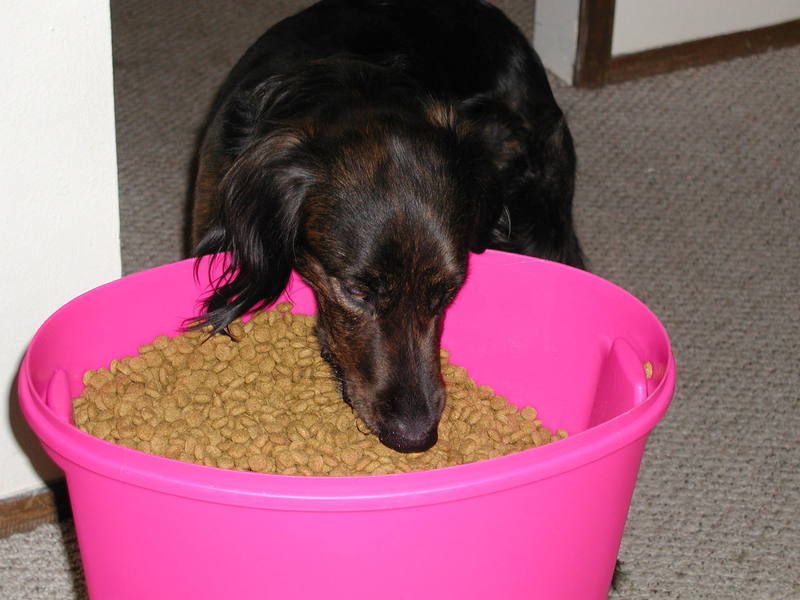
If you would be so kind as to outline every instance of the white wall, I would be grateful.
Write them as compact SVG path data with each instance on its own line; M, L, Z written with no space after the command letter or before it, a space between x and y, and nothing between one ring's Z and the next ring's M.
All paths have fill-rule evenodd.
M567 83L572 83L577 44L580 0L536 0L535 9L533 41L534 47L539 54L544 65L553 73Z
M777 24L800 18L800 0L616 0L612 48L612 56L630 53ZM580 0L536 0L534 46L548 69L562 80L571 84L577 47L577 36Z
M30 337L49 314L79 293L121 275L113 97L109 0L5 0L0 7L0 36L4 47L0 64L0 230L0 311L3 323L3 341L0 345L0 397L7 406L0 414L0 499L43 487L43 481L60 475L56 467L46 459L20 414L14 389L16 370Z
M612 42L612 56L631 53L675 44L778 24L800 18L800 0L769 0L765 1L743 0L616 0L614 27Z

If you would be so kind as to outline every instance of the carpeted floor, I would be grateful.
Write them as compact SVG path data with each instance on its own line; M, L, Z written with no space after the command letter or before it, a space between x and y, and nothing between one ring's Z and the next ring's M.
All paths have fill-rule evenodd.
M790 600L800 598L800 436L800 300L800 78L800 46L716 65L589 91L556 84L556 95L569 116L580 161L576 201L578 226L593 271L634 292L660 316L672 337L679 370L678 388L669 413L650 437L620 554L626 575L614 597L627 600L706 599ZM176 3L149 0L112 3L124 269L131 272L182 258L181 234L194 142L215 89L236 57L268 24L311 2L257 1ZM0 540L0 597L12 600L83 599L85 595L73 532L68 522ZM529 17L517 0L506 5L520 22Z

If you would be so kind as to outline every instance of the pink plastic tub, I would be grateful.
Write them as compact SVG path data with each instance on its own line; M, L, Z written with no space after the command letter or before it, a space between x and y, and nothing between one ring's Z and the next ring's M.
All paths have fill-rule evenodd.
M267 475L210 468L154 456L104 442L77 430L71 423L71 399L80 394L82 373L130 353L160 334L176 335L183 320L195 313L208 281L194 281L191 261L175 263L120 279L84 294L57 311L34 336L21 368L19 382L21 409L47 451L66 475L88 587L93 600L409 599L428 600L600 599L606 596L647 436L667 409L674 386L675 370L668 337L655 315L627 292L596 276L553 263L497 252L472 257L469 280L448 314L443 341L455 361L518 405L534 404L546 425L566 428L571 436L554 444L492 460L439 470L370 477L314 477ZM313 296L298 278L292 280L288 292L299 312L314 312ZM646 378L643 361L653 363L653 377Z

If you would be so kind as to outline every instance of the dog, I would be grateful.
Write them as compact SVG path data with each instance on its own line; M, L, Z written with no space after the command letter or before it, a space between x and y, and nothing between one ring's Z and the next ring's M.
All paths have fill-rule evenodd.
M238 316L276 301L294 269L312 287L318 306L317 334L322 353L339 381L342 397L383 444L400 452L421 452L434 445L445 399L438 347L446 311L466 279L470 254L493 248L558 261L583 269L584 261L571 216L576 157L568 125L554 97L542 64L522 33L497 8L479 0L324 0L272 27L247 50L222 86L199 152L192 231L197 256L225 253L231 260L207 300L199 323L220 334Z

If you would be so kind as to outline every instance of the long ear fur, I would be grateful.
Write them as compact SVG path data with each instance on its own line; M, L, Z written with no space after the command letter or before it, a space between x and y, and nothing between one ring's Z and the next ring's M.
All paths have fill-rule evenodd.
M502 209L494 213L494 222L483 220L484 227L489 222L489 230L481 229L483 243L492 247L561 261L574 266L583 267L582 253L572 227L571 206L574 186L575 156L572 139L563 115L558 107L546 103L536 106L535 121L511 107L515 104L522 104L522 98L512 99L509 104L490 97L477 96L462 103L458 110L459 115L483 141L502 182Z
M457 141L457 152L465 179L462 184L474 200L469 238L469 250L476 253L484 252L492 240L492 232L500 219L503 208L502 188L500 186L502 170L506 164L500 164L500 153L496 147L503 141L496 141L497 136L492 137L489 131L492 126L486 121L478 120L470 114L461 114L464 108L432 98L425 103L425 111L428 121L435 126L450 131Z
M219 278L214 283L213 292L204 300L207 312L199 317L195 327L211 326L214 334L226 330L229 323L252 308L258 308L274 302L286 286L294 261L295 242L299 225L300 209L307 189L313 179L311 162L303 149L304 135L289 127L274 130L254 142L236 159L219 186L220 210L205 237L198 246L197 255L228 252L230 261Z

